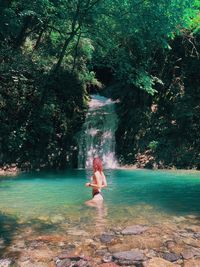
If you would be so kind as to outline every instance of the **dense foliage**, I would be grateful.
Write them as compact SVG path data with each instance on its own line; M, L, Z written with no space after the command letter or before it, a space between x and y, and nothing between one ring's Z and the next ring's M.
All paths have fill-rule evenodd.
M177 131L181 131L178 123L177 115L183 119L187 113L196 114L196 125L199 117L197 81L192 81L198 77L198 70L194 74L186 64L192 64L192 69L197 70L198 46L195 42L199 42L199 0L160 0L156 1L148 0L40 0L34 1L0 0L0 87L0 118L1 122L0 135L0 165L16 163L21 167L34 169L43 167L64 168L68 166L76 166L77 142L75 137L80 128L86 113L88 97L88 92L92 88L102 88L102 83L96 79L95 73L104 69L113 76L113 81L122 87L120 93L112 91L112 95L120 98L122 107L120 115L122 119L125 113L135 118L125 125L120 124L118 131L122 133L119 143L124 145L124 153L117 151L125 163L134 163L136 153L145 151L149 144L152 150L162 149L161 135L168 136L167 130L163 132L164 128L169 128L170 120L175 120L177 125ZM165 123L158 122L157 113L151 115L160 126L160 135L150 136L143 128L148 127L142 121L149 122L153 127L155 132L157 126L153 124L145 111L153 100L159 106L159 110L163 110ZM172 74L177 65L180 45L186 40L192 44L182 63L180 76ZM177 99L176 87L174 79L180 77L180 85L183 80L184 75L188 75L184 93ZM136 131L142 132L144 148L136 147ZM132 140L132 146L126 157L126 140ZM198 139L195 134L190 137L193 143L193 147L198 147ZM136 113L140 121L141 128L135 127ZM190 121L190 125L186 137L187 141L194 123ZM190 149L192 155L197 159L199 152ZM188 162L186 157L184 165L191 166L197 166ZM165 118L170 113L177 118ZM189 140L185 150L189 149ZM194 103L194 110L189 108ZM164 162L170 165L170 160ZM152 99L149 95L155 95ZM188 50L184 48L185 54ZM173 163L178 166L181 164Z
M1 110L0 117L2 122L0 130L1 140L1 158L2 162L11 163L16 162L22 169L32 169L48 167L56 168L75 167L76 162L75 159L77 152L76 140L74 138L74 133L78 131L84 118L84 110L86 110L86 104L83 97L84 88L82 84L78 81L76 77L65 72L53 77L53 79L47 75L42 77L36 72L37 76L27 73L12 73L2 76L1 103ZM40 85L41 80L44 82Z
M155 167L164 168L168 167L189 168L196 168L200 169L200 140L199 136L200 128L200 67L198 54L200 50L200 34L193 38L189 39L185 36L179 37L170 44L172 48L168 53L161 51L157 55L155 61L155 66L152 70L153 75L157 76L164 82L155 87L157 93L152 96L136 88L133 92L127 85L124 89L126 95L118 92L117 96L121 98L121 102L118 106L118 113L120 118L120 122L117 134L117 152L122 163L135 164L141 167ZM119 91L117 87L115 91Z

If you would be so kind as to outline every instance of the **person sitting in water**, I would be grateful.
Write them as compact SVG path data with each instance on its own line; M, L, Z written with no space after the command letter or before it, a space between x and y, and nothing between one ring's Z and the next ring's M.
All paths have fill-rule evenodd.
M92 194L93 198L85 203L88 205L95 205L103 201L103 197L101 193L101 189L107 187L107 183L106 178L103 172L102 162L100 158L98 157L97 157L93 159L93 174L91 183L86 183L85 185L88 187L92 187Z

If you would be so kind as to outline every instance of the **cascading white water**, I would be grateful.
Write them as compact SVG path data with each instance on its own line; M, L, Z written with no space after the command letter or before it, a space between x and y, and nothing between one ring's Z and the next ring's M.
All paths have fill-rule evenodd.
M117 161L115 157L115 132L117 128L117 116L115 110L115 104L112 100L102 96L96 95L91 95L91 100L89 104L89 109L79 137L78 144L79 142L78 168L83 168L90 169L92 166L92 161L95 156L99 156L103 161L104 168L108 169L112 169L117 167Z

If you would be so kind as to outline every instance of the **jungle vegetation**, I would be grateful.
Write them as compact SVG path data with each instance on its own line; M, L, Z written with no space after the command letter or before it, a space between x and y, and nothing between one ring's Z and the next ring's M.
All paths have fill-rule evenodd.
M77 167L77 145L76 134L80 129L85 117L90 92L96 91L120 100L117 109L119 117L119 125L116 135L117 144L116 148L117 156L122 164L137 164L143 167L159 167L200 168L200 66L199 62L200 44L200 0L36 0L0 0L0 122L0 165L15 164L21 169L56 168Z

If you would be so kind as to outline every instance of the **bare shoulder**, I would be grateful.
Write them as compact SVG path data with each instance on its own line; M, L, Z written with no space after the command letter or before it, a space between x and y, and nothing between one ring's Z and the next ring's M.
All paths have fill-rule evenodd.
M105 175L103 171L102 171L101 175L105 178Z
M101 176L101 173L98 171L97 171L93 174L98 178L102 177Z

